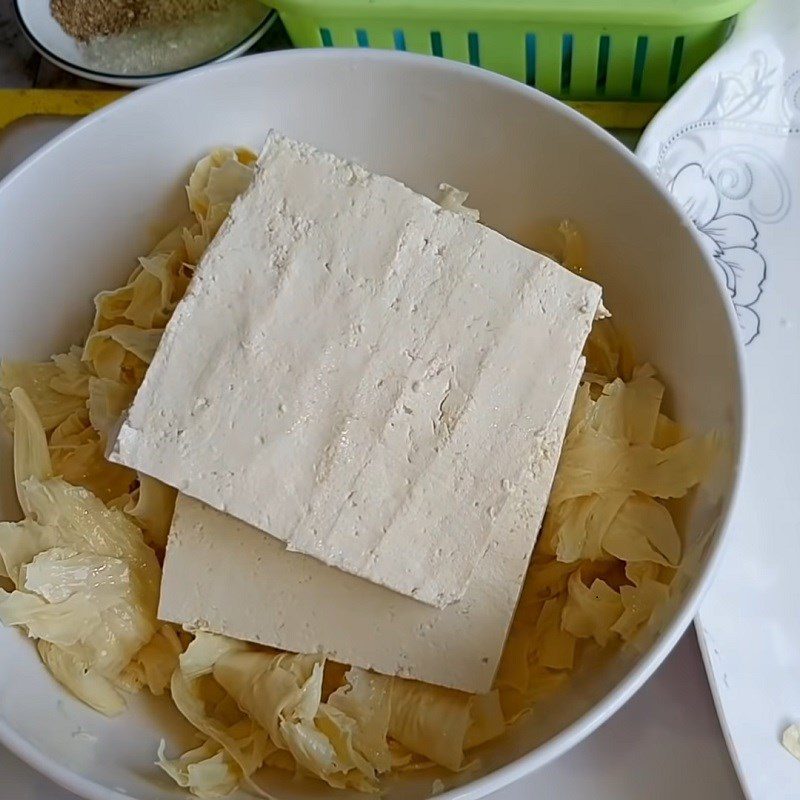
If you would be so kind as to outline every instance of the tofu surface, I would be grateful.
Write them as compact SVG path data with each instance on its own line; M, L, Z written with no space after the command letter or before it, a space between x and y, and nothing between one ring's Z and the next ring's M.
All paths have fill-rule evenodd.
M543 517L573 399L583 368L582 359L568 384L566 395L548 429L539 436L530 455L537 464L503 509L506 524L502 538L492 540L477 565L463 599L441 610L330 567L307 555L287 551L282 542L183 494L178 497L164 565L159 618L181 624L295 652L322 652L342 662L471 692L490 690Z
M600 301L601 289L552 261L459 214L444 209L396 181L271 132L260 158L252 186L240 197L200 263L188 291L173 316L133 404L109 451L109 459L142 471L285 542L289 550L309 554L320 561L440 608L461 599L490 540L500 541L510 535L508 506L534 467L529 456L565 395Z

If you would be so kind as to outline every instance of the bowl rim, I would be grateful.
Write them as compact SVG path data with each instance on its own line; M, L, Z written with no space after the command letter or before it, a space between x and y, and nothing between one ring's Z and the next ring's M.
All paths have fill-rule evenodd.
M254 44L274 26L279 16L275 9L265 8L265 16L253 29L237 42L215 55L200 61L190 66L161 72L127 75L121 72L98 70L83 66L67 58L60 56L45 45L31 28L23 13L20 0L12 0L13 11L17 21L26 38L36 51L57 66L80 77L108 84L134 88L144 86L176 76L216 63L234 58Z
M254 68L257 62L266 70L283 63L338 61L346 63L378 63L402 70L406 67L444 72L466 80L481 82L486 88L511 92L546 108L569 125L575 125L610 148L638 174L684 223L713 279L724 311L734 355L738 418L733 421L733 472L731 489L723 500L714 535L707 549L694 586L687 592L672 618L641 656L635 665L613 689L574 722L534 749L485 775L437 795L442 800L476 800L500 789L549 763L588 736L629 700L663 662L688 627L719 565L730 530L732 511L741 489L742 467L747 449L748 410L745 387L744 351L734 310L726 289L694 226L685 218L678 203L634 154L604 129L557 99L513 79L464 63L407 52L352 48L320 48L261 53L226 62L210 64L145 87L120 99L74 124L30 156L0 181L0 194L10 189L17 178L34 167L39 160L71 137L103 122L121 104L129 106L144 102L153 94L174 92L180 85L203 80L209 71L220 72ZM0 718L0 743L32 767L66 789L90 800L130 800L130 796L79 775L38 749L14 731L8 723Z

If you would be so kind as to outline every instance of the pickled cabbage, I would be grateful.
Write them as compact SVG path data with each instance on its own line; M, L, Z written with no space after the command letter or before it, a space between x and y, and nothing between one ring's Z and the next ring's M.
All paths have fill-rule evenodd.
M800 725L796 724L792 724L784 730L781 741L784 748L797 759L800 760Z
M180 658L180 668L172 676L172 694L178 708L197 729L221 748L242 778L248 778L261 765L245 758L230 735L230 724L216 717L207 697L218 703L220 689L250 721L258 725L276 749L288 753L290 763L338 788L348 787L370 792L379 790L378 778L397 765L392 750L392 739L411 753L456 771L464 766L464 752L502 734L506 726L497 691L475 696L422 683L374 674L358 668L348 669L344 683L325 700L321 699L325 660L319 656L295 655L249 645L221 636L200 632ZM195 763L191 753L168 762L170 770L178 769L182 781L188 781L188 762ZM214 749L216 770L224 758ZM202 750L203 761L211 750Z
M144 543L141 531L120 512L106 507L96 496L53 475L44 430L24 390L16 386L10 394L15 412L15 472L19 499L26 516L20 523L0 523L0 562L15 588L12 592L0 591L0 622L20 627L37 640L42 658L54 676L85 702L108 715L121 711L125 705L117 689L123 672L140 649L149 642L156 629L156 612L161 572L153 551Z
M478 221L480 216L479 211L464 205L468 198L468 193L458 189L446 183L439 184L439 195L437 198L437 202L441 207L462 215L474 221Z
M133 692L145 686L154 696L162 695L169 686L172 675L178 665L180 656L184 649L184 643L178 630L169 623L163 623L152 637L135 655L122 675L126 687Z
M682 542L666 499L684 497L707 473L719 447L715 436L691 437L662 407L664 387L652 365L637 365L627 341L609 320L598 320L586 345L587 366L574 405L547 512L492 691L481 697L333 663L317 655L293 655L199 631L185 632L155 620L160 572L155 552L163 552L173 512L176 491L155 480L104 460L108 437L142 381L168 320L188 287L194 269L239 194L251 181L256 156L245 150L217 149L198 163L187 184L188 217L139 259L124 286L97 294L94 321L85 344L42 363L4 362L0 367L0 415L14 433L15 478L24 520L0 525L0 575L14 590L0 593L0 622L19 626L35 639L44 664L69 691L105 715L123 711L125 691L169 692L175 705L201 736L200 745L172 759L162 741L156 762L175 782L201 798L227 795L244 783L263 796L253 777L265 765L315 776L331 786L376 793L387 774L439 765L455 771L470 768L472 749L496 737L541 699L563 690L572 675L612 648L640 641L670 594L670 581L681 561ZM584 240L571 222L559 227L564 265L581 272L588 267ZM443 183L439 200L443 207L477 220L478 212L465 206L466 194ZM784 739L796 748L796 730Z
M188 647L172 677L172 697L182 714L205 736L221 749L213 752L217 771L222 763L246 780L262 765L266 756L276 750L286 751L292 763L337 788L351 787L365 791L377 791L377 776L392 767L386 739L389 720L388 690L372 681L390 680L357 672L349 674L351 682L333 694L327 703L322 701L324 659L318 656L288 654L247 645L224 637L202 632ZM246 752L231 732L244 718L253 724L250 735L258 733L270 745ZM213 705L220 706L219 691L232 701L244 717L233 721L220 719ZM187 758L194 765L194 754L185 754L174 761L167 761L161 760L184 781L189 781ZM210 752L207 747L202 753L204 763Z
M493 692L486 696L472 695L415 681L398 678L383 678L391 684L391 711L389 725L389 735L412 752L423 756L432 762L456 771L464 765L464 748L475 746L499 735L505 728L497 693Z
M716 435L691 437L663 412L664 387L651 365L635 365L630 351L610 321L596 322L586 346L588 368L576 397L541 533L498 676L502 707L510 719L535 695L558 690L563 683L557 680L594 659L597 650L639 640L643 631L669 598L670 580L681 560L682 542L666 500L683 497L707 475L720 447Z
M623 602L621 596L602 579L595 579L589 587L582 581L580 569L571 575L568 585L568 597L563 609L562 624L564 630L576 638L593 638L601 646L606 645L611 637L613 627L623 613Z
M74 413L85 410L85 398L59 391L54 387L65 374L56 360L50 362L38 363L14 362L4 361L0 367L0 401L3 407L3 419L7 426L13 430L14 416L10 393L15 387L22 388L34 404L45 431L50 431Z

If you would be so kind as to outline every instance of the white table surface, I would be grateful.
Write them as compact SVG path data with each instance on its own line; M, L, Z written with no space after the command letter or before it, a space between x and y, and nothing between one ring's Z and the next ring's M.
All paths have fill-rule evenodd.
M742 800L743 795L734 772L717 719L693 629L689 630L666 662L628 704L586 741L547 767L492 796L494 800L642 800ZM74 796L48 781L0 746L0 800L74 800ZM32 118L15 124L0 134L0 178L8 173L15 165L70 124L63 118Z

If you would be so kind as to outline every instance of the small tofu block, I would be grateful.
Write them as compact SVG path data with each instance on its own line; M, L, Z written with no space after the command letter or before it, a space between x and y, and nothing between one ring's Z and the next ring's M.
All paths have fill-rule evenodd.
M179 304L108 458L137 469L282 540L291 549L440 608L461 598L490 539L508 537L506 506L516 485L525 481L535 440L549 426L568 385L600 303L600 288L482 225L441 207L396 181L271 132L259 160L253 184L237 202L200 263L185 298Z
M584 365L582 358L550 427L537 439L530 454L535 467L503 508L505 526L502 538L492 539L476 567L463 599L441 610L340 571L306 555L290 552L276 539L184 495L178 497L164 563L159 618L236 638L303 653L323 652L334 659L387 674L394 674L471 692L490 690L542 520L574 396Z

